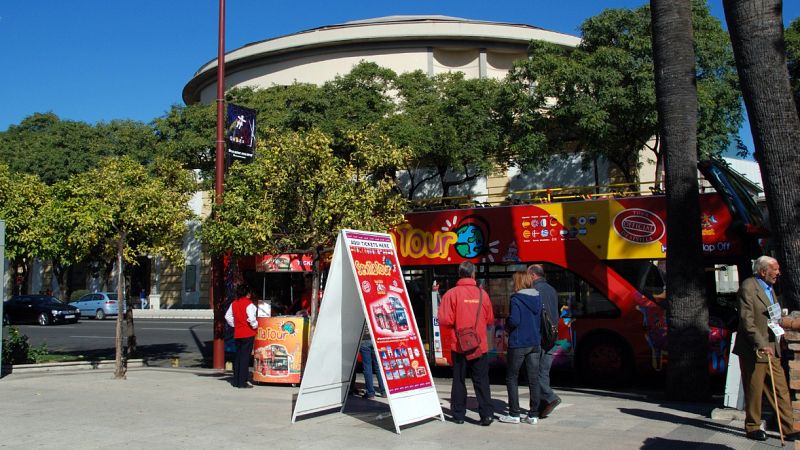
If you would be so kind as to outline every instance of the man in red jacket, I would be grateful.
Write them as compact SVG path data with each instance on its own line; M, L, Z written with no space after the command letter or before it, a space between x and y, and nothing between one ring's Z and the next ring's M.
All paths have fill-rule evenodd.
M486 355L488 351L487 327L494 323L494 318L491 300L486 292L477 285L475 278L476 267L471 262L466 261L460 264L458 271L460 279L454 287L446 292L439 307L438 318L442 332L448 334L453 365L453 377L451 393L451 410L453 423L463 424L466 413L466 400L467 396L465 380L467 368L469 369L479 406L480 424L487 427L494 421L494 413L491 403L491 396L488 373L488 359ZM455 330L472 326L476 329L480 342L478 348L469 353L462 352L455 335Z
M252 294L248 285L242 284L237 287L236 293L237 297L231 304L226 313L225 318L228 324L234 328L234 335L236 346L236 353L233 367L234 375L232 385L238 388L250 388L254 387L249 382L249 365L258 323L256 317L257 309L252 300Z

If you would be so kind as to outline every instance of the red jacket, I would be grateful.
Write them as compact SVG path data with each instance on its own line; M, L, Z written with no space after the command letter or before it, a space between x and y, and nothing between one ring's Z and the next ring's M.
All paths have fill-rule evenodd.
M481 292L482 296L481 311L478 315L476 330L480 340L479 349L468 355L466 359L476 359L488 352L488 346L487 327L494 324L494 315L491 301L488 294L482 289L477 287L476 281L471 278L462 278L457 282L456 286L446 292L439 307L438 318L443 336L449 338L451 352L460 352L455 335L455 329L467 327L474 325Z
M251 299L247 297L240 297L234 301L231 305L234 321L234 338L237 339L252 337L256 335L256 329L254 329L248 321L248 317L247 310L249 306L253 306L255 308Z

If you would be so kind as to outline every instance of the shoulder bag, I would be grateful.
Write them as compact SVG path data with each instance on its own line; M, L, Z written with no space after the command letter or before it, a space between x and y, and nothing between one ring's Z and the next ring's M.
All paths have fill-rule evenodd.
M456 338L458 347L461 353L468 354L472 353L478 349L480 345L480 339L476 329L482 305L482 289L479 288L479 302L474 323L472 326L470 326L456 329Z

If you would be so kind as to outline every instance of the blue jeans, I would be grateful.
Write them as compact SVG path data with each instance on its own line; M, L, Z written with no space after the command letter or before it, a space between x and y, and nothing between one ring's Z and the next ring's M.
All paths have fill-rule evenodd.
M539 371L540 399L549 403L554 401L559 398L552 389L550 385L550 372L554 356L549 352L540 352L539 367Z
M506 379L508 395L509 415L513 417L520 417L518 386L519 373L523 363L525 364L530 395L529 416L533 417L538 415L538 411L540 399L539 372L539 359L540 347L536 346L532 347L512 348L507 349L507 374Z
M365 341L360 344L359 351L361 355L366 391L366 396L374 396L376 392L373 385L373 370L379 370L379 364L371 341ZM379 388L378 392L381 394L385 394L385 390L382 378L378 372L378 380Z

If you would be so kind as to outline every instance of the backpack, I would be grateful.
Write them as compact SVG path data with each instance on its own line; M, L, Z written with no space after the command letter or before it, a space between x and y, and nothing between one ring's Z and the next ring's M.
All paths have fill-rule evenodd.
M558 335L558 330L557 325L552 320L547 309L542 303L542 309L540 326L541 338L541 347L545 353L546 352L550 351L555 345Z

